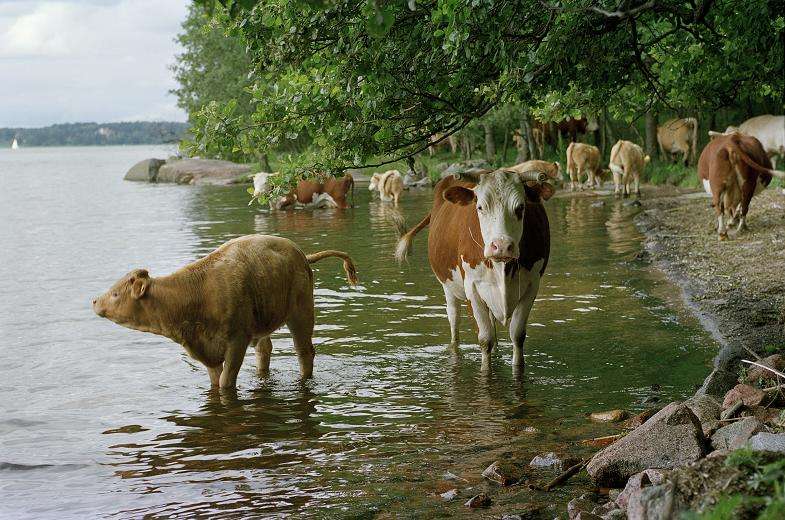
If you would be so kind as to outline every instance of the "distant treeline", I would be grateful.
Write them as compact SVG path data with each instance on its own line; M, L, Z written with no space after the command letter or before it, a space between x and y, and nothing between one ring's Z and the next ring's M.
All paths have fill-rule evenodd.
M188 123L170 122L122 122L101 124L95 123L78 123L58 124L41 128L0 128L0 146L9 146L15 137L18 141L19 145L23 147L46 146L75 146L153 144L178 143L188 130Z

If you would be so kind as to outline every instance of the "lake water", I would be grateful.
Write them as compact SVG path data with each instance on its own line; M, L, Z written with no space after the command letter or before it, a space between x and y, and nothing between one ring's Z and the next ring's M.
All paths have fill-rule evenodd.
M0 153L0 518L174 517L220 517L411 518L472 515L462 504L474 491L490 489L495 504L489 513L513 512L527 501L543 506L552 518L585 481L580 478L549 495L518 486L502 491L483 483L479 473L496 457L525 461L551 448L579 456L588 454L576 441L617 430L588 422L585 413L613 408L642 409L655 397L662 403L691 394L706 374L717 345L681 307L677 291L634 260L642 239L628 219L632 210L610 200L602 207L592 206L593 199L555 198L548 202L553 244L550 264L533 310L526 347L527 373L519 380L512 375L510 342L501 343L488 374L480 373L480 357L471 320L463 318L461 354L451 353L442 290L427 265L425 232L417 238L409 266L401 268L390 259L396 236L388 221L390 209L358 188L355 209L278 212L247 206L245 187L200 187L128 183L121 177L136 160L172 153L163 147L33 148ZM205 254L231 238L253 232L291 237L307 252L331 248L348 251L358 264L361 286L348 288L339 262L331 258L315 266L317 316L315 378L301 384L289 335L276 333L269 379L256 378L252 348L240 373L237 396L211 391L206 371L166 338L124 329L91 313L90 300L132 268L147 267L153 276L165 274ZM401 210L412 224L431 206L429 190L405 193ZM460 487L461 499L444 504L437 494L451 487ZM449 483L446 471L467 480Z

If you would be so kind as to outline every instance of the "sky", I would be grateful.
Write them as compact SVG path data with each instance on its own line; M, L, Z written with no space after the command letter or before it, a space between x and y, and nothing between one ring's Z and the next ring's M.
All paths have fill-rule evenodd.
M83 122L154 121L161 120L184 121L187 115L176 106L176 98L168 92L177 85L169 69L179 49L174 40L187 13L188 0L0 0L0 127L37 127L58 123Z

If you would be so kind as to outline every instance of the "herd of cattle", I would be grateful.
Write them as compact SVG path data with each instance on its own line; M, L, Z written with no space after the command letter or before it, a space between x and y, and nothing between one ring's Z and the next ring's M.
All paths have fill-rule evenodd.
M229 241L215 251L168 276L151 277L146 269L132 270L92 303L95 313L126 327L162 335L180 343L193 358L206 365L212 386L233 389L249 343L255 343L258 374L268 373L272 346L270 335L286 323L292 335L302 378L312 377L314 353L312 339L314 324L313 275L310 264L331 256L341 258L350 284L357 282L355 264L346 253L331 250L307 255L288 239L254 234ZM444 177L434 187L432 207L417 225L407 231L401 217L397 222L400 235L394 257L404 262L416 235L429 225L428 262L444 290L452 345L458 346L461 302L465 302L477 325L483 367L488 367L496 340L496 323L507 328L513 345L513 367L522 370L527 321L549 259L550 235L548 218L543 203L552 196L561 173L559 163L535 160L496 170L472 169ZM738 220L739 229L744 229L750 199L776 177L785 178L785 173L773 169L770 156L785 154L785 117L762 116L713 136L699 157L698 173L717 213L719 238L726 238L728 226ZM324 182L302 181L290 193L271 204L276 209L298 204L344 208L355 181L350 175ZM640 177L649 158L637 144L621 140L612 147L609 163L617 195L639 194ZM599 148L572 141L567 150L567 165L572 189L579 188L584 173L591 188L601 184L604 173ZM669 120L658 133L662 154L695 154L697 125L694 119ZM405 187L399 171L393 170L373 175L368 188L379 192L381 199L397 205ZM271 174L264 173L254 178L254 198L265 194Z

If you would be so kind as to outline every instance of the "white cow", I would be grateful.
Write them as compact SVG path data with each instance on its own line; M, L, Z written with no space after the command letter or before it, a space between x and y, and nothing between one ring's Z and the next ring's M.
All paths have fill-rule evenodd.
M764 149L771 159L773 168L776 169L776 162L777 156L785 157L785 116L781 115L777 116L773 115L762 115L750 118L737 127L728 127L725 132L726 135L737 131L754 137L760 141Z

